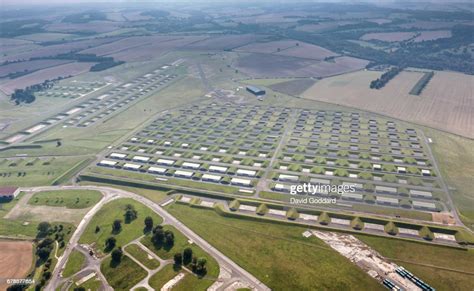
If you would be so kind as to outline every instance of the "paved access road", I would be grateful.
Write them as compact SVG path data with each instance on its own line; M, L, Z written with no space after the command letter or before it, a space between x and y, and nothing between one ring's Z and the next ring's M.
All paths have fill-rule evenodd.
M110 187L94 186L48 186L46 187L39 187L21 188L21 191L25 191L36 192L48 190L93 190L100 191L104 196L84 217L71 237L62 256L59 258L52 275L52 277L45 290L50 291L54 291L61 284L61 273L64 268L68 258L71 253L78 245L79 240L93 216L107 203L115 199L122 198L130 198L146 205L163 218L163 223L174 226L186 236L210 255L218 262L220 267L228 271L231 275L231 279L234 283L236 279L256 290L271 290L255 277L211 245L201 237L179 221L156 203L148 199L137 194L120 189ZM226 281L222 288L229 285Z

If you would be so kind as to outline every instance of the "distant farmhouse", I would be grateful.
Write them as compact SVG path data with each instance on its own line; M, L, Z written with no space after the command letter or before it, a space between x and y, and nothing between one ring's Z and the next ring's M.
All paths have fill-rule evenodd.
M0 187L0 202L5 201L9 201L13 199L17 196L19 192L19 188L15 187Z
M246 90L249 92L257 96L261 96L266 94L265 90L258 87L252 86L248 86L247 85Z

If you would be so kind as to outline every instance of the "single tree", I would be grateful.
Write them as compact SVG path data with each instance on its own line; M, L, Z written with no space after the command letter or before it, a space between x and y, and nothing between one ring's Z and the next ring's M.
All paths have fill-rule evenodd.
M182 254L180 253L175 253L174 258L174 264L177 266L181 266L183 262Z
M116 239L114 237L110 237L106 239L105 244L105 249L108 250L112 250L116 245Z
M131 204L127 204L126 207L124 217L125 217L125 221L126 223L130 223L132 221L137 218L137 212Z
M112 262L116 263L116 264L120 263L123 255L123 252L120 247L116 249L111 253Z
M183 254L183 264L185 265L189 265L187 264L191 263L193 256L193 252L191 248L189 247L188 247L184 249Z
M170 247L174 245L174 235L172 231L168 230L167 229L164 233L164 241L165 245Z
M152 217L148 216L147 216L144 221L145 227L145 231L147 231L147 232L152 230L153 229L153 225L154 223Z
M121 220L117 219L115 220L114 221L112 227L112 231L113 233L117 233L121 231Z

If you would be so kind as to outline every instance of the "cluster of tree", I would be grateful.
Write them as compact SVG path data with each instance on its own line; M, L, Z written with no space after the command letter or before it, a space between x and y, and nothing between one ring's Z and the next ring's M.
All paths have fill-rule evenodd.
M434 75L434 72L428 72L423 75L423 76L415 85L410 91L409 94L414 95L420 95L423 90L430 81Z
M137 218L138 213L135 209L133 205L129 204L127 204L125 208L125 213L124 215L125 223L129 223Z
M62 21L64 23L87 23L92 21L105 20L107 19L106 14L102 12L98 11L88 11L86 12L78 13L65 16Z
M36 84L29 86L24 89L16 89L10 98L13 101L18 105L22 103L31 103L35 101L36 99L34 93L52 88L56 82L65 78L72 77L70 76L63 77L59 77L51 80L46 80L40 84Z
M126 63L123 61L108 61L104 62L101 62L92 66L90 69L91 73L92 72L102 71L119 65Z
M51 277L52 274L50 269L52 263L51 254L54 249L54 245L55 241L59 243L59 248L63 248L65 246L64 235L64 229L63 225L56 225L53 227L47 222L40 222L37 227L37 235L36 242L37 240L36 255L36 267L43 265L43 269L41 278L39 282L35 285L35 290L41 290L45 286L47 282ZM71 230L69 228L69 233Z
M5 78L14 79L31 73L35 71L31 71L26 69L22 71L12 72L3 76L0 77Z
M383 88L386 84L403 70L402 68L398 67L392 67L390 70L382 74L381 77L374 80L370 83L370 88L373 89L379 89Z
M157 225L153 230L151 239L153 243L157 246L164 246L170 248L174 245L174 233L170 230L164 230L162 225Z
M195 256L193 256L193 252L191 248L188 247L184 249L182 253L175 253L174 258L174 264L177 266L186 265L184 266L189 266L194 273L200 276L204 276L207 272L206 265L207 261L206 258L202 257L198 258Z
M0 37L4 38L8 38L15 37L22 35L44 32L43 26L49 22L39 19L28 19L26 20L15 20L4 22L2 22L0 32Z

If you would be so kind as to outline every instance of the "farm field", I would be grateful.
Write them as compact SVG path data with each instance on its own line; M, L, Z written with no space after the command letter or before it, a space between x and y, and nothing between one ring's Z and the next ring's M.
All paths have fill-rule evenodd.
M193 208L176 204L172 204L166 208L172 214L198 234L251 273L264 283L271 288L287 290L299 290L335 286L339 288L356 288L360 287L377 289L381 288L377 282L364 273L354 265L346 264L344 258L328 247L321 241L315 238L306 239L301 235L305 228L277 224L222 217L212 210L205 210ZM290 276L295 280L286 280Z
M262 42L257 42L237 48L233 51L241 52L256 53L261 53L274 54L293 57L313 59L318 60L322 60L328 57L333 57L338 55L331 51L321 47L302 42L291 40L280 40L282 41Z
M63 206L67 208L78 209L91 207L97 203L101 198L101 193L97 191L89 190L66 190L64 191L49 191L39 192L33 195L28 202L29 204L34 205L40 205L55 206L59 207Z
M2 58L2 61L7 61L28 60L32 58L54 56L60 54L68 53L72 51L76 51L86 49L86 48L98 46L107 43L115 41L121 39L118 37L112 37L108 38L89 39L74 41L60 44L56 44L48 46L42 46L37 49L25 52L20 51L15 54L10 54Z
M388 42L398 42L408 40L416 36L416 32L388 32L386 33L372 33L366 34L361 37L361 40L376 40Z
M0 278L24 278L28 274L31 269L33 262L33 243L28 241L1 240L0 243ZM5 290L8 286L4 280L1 280L0 285L0 290Z
M237 69L254 78L276 78L307 77L326 77L363 69L368 63L368 61L346 56L336 58L330 61L319 61L301 58L286 56L282 56L274 54L255 54L253 53L240 56L235 65Z
M4 93L8 95L14 92L15 89L22 89L28 86L36 84L41 83L46 80L51 80L60 77L74 76L83 73L90 71L88 70L96 63L78 62L74 62L72 63L68 63L52 67L53 68L46 68L18 78L11 80L7 81L4 83L0 84L0 88Z
M68 60L34 60L36 61L23 62L13 63L5 65L0 66L0 77L4 77L9 74L27 71L32 72L34 71L56 66L67 63L72 62Z
M419 33L421 34L417 36L414 40L414 42L429 41L438 39L443 38L449 38L453 35L452 34L450 30L441 30L437 31L423 31Z
M414 72L403 72L393 79L383 89L375 90L369 88L370 82L380 76L380 72L362 71L329 78L320 81L304 92L301 96L308 99L339 104L351 107L363 109L447 131L472 138L474 137L474 124L473 120L474 112L472 91L474 82L473 76L451 72L437 72L423 91L420 96L408 95L411 89L422 75L422 73Z

